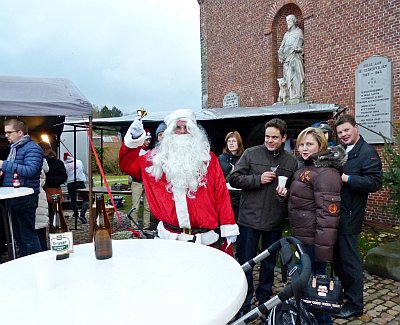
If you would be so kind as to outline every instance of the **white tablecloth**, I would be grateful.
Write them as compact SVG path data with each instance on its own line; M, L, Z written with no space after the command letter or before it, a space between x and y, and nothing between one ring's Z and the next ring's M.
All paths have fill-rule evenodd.
M57 279L57 287L48 291L38 291L32 266L39 253L9 262L0 265L0 318L2 324L114 324L226 324L236 313L243 303L247 289L247 284L244 273L238 263L230 256L216 249L191 243L154 239L156 240L113 240L113 258L106 260L96 260L92 243L75 246L75 253L71 254L69 259L56 261Z
M33 193L34 193L34 190L32 188L22 187L18 188L8 187L0 187L0 200L18 197L29 195Z

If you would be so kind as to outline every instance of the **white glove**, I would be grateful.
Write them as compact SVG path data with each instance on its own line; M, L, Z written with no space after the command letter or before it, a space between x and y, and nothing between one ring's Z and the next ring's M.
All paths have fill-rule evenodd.
M143 134L144 130L143 125L141 119L137 118L135 118L135 119L130 126L127 132L131 133L132 139L137 139Z
M235 235L231 236L227 236L226 238L228 245L232 244L236 242L237 236Z

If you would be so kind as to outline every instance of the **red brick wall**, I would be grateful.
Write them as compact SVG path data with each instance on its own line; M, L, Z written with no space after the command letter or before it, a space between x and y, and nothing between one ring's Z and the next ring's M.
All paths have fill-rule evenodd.
M240 97L240 106L271 106L276 100L278 93L277 77L282 75L282 68L277 59L277 51L286 28L285 17L289 14L295 14L304 33L305 41L305 100L317 103L333 103L350 108L354 113L355 89L355 72L358 65L372 55L384 56L392 60L393 74L393 121L400 120L400 0L297 0L200 0L201 34L203 41L203 60L206 59L203 69L203 94L208 95L204 106L209 108L222 107L223 97L230 91L235 91ZM384 190L370 196L367 218L400 224L399 218L384 215L376 206L385 202L386 196Z

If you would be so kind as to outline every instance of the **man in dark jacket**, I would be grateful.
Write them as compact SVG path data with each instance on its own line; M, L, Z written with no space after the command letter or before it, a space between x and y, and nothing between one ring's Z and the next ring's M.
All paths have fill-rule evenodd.
M9 199L8 207L11 211L14 236L18 244L21 256L29 255L41 251L40 243L35 228L35 214L38 203L38 196L40 189L40 177L43 161L43 153L41 148L29 137L27 127L24 122L16 119L9 119L4 122L4 132L11 146L7 160L0 160L0 168L2 169L3 177L2 186L9 187L13 187L13 175L15 170L18 173L21 187L31 187L34 191L32 195Z
M237 163L233 172L230 177L230 185L235 188L242 189L238 222L240 234L237 241L237 255L240 265L257 256L259 240L261 236L261 249L264 250L281 238L285 218L287 214L287 202L278 199L276 191L278 183L278 176L285 176L289 179L285 187L289 188L292 177L297 167L297 161L292 155L284 150L284 146L287 136L287 125L283 120L275 118L265 124L265 140L264 144L247 149ZM274 269L276 262L276 255L272 255L261 262L259 282L256 292L256 298L262 304L272 296L272 287L274 279ZM245 301L237 316L241 316L250 310L254 290L252 272L247 272L248 290Z
M348 154L348 159L343 168L342 180L343 184L341 192L341 205L338 238L334 250L334 267L343 284L344 294L347 301L340 312L336 317L345 318L349 318L353 316L360 316L363 312L363 273L362 262L358 247L358 237L362 227L369 193L378 191L382 185L382 165L378 153L359 135L358 126L353 116L349 115L343 115L336 121L335 125L338 137L342 144L346 146L346 151Z

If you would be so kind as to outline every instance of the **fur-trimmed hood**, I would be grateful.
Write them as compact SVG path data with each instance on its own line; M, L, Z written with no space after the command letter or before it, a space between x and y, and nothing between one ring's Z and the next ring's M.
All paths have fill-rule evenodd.
M311 155L310 159L311 159L316 167L330 167L334 168L339 169L346 163L347 159L347 154L343 146L339 145L329 148L328 149L328 150Z

